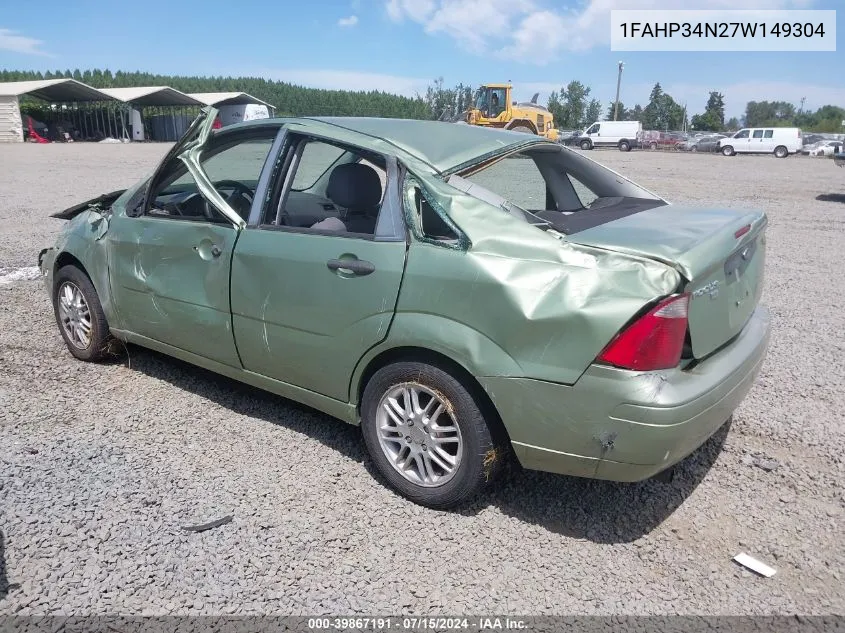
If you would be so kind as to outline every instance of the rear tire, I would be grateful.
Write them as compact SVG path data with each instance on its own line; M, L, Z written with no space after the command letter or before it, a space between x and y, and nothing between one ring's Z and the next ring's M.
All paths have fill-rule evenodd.
M658 148L658 144L654 142L650 143L649 147L651 150L655 150Z
M626 140L621 140L619 143L618 147L620 151L626 152L630 151L631 147L628 141Z
M362 396L361 415L362 435L368 452L380 474L391 488L415 503L432 508L444 509L456 507L477 496L498 473L505 460L504 450L498 449L479 405L461 382L439 367L419 362L397 362L379 369L368 382Z
M725 156L732 156L735 154L734 150L732 146L724 146L721 150L722 154Z
M592 148L592 142L589 140L584 140L580 142L580 148L583 150L591 150Z
M76 266L66 265L55 274L53 289L53 302L55 318L61 335L70 353L79 360L94 362L102 360L111 355L116 339L111 335L108 324L96 291L88 276Z
M786 158L788 155L788 151L786 147L784 146L779 146L775 148L774 152L774 156L778 158Z
M691 151L694 152L698 152L698 149L696 145L694 145L691 147Z

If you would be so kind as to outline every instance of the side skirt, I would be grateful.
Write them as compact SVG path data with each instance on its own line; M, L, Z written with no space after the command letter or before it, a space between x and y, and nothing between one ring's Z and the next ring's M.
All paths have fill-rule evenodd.
M360 422L355 405L333 399L318 393L239 368L223 364L167 344L131 332L111 328L112 334L121 340L141 346L171 356L188 363L291 400L313 408L349 424L356 425Z

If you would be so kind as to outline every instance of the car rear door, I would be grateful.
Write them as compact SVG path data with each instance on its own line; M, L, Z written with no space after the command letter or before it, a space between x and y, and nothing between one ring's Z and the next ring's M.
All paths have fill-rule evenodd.
M345 210L325 194L331 171L350 158L330 151L334 145L311 137L291 135L277 172L272 177L265 207L253 215L238 241L232 264L231 298L235 339L245 370L348 403L350 379L356 365L365 352L388 336L405 264L406 240L398 186L398 169L392 158L375 170L381 175L382 191L377 220L371 232L353 232L338 228L351 221ZM311 223L322 213L325 217L317 228Z

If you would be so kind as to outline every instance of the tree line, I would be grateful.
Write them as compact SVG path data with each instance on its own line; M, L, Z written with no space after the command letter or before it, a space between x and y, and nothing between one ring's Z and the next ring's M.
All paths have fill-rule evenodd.
M424 93L409 97L376 90L360 91L318 89L256 77L230 77L175 76L95 69L81 71L77 69L51 72L0 70L0 82L63 78L72 78L97 88L167 85L183 92L243 91L276 106L278 116L372 116L398 118L455 120L474 103L478 87L462 83L446 88L442 78L434 79ZM645 106L637 104L630 108L611 101L605 109L599 100L591 96L591 87L574 79L549 95L546 105L554 116L557 127L566 130L580 130L598 120L636 120L642 122L644 129L659 130L733 131L742 126L796 126L810 132L841 132L845 109L834 105L826 105L813 112L805 111L786 101L754 101L747 103L744 117L725 119L725 98L719 91L710 91L704 111L691 115L684 106L663 90L659 82L655 84Z

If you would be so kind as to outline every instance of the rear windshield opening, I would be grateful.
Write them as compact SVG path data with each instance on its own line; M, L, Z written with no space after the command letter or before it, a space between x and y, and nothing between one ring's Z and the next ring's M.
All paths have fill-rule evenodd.
M593 161L567 148L558 146L540 146L510 155L474 172L468 171L462 176L450 176L449 184L540 227L550 227L564 234L572 234L648 209L667 204L664 200Z

